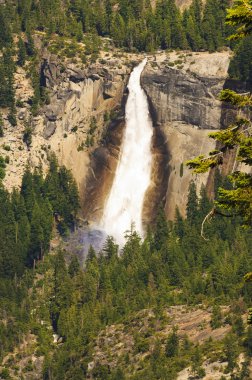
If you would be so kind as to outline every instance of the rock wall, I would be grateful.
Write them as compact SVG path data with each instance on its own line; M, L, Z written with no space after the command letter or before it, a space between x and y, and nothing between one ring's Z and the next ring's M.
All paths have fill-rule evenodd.
M92 154L101 143L111 120L115 117L117 110L121 108L122 99L132 66L133 57L121 56L120 59L113 56L113 52L107 54L91 65L84 65L77 58L74 63L69 60L62 62L55 56L50 54L46 51L42 51L41 58L41 76L43 84L49 93L50 103L40 109L37 116L32 116L31 112L30 101L33 95L33 91L30 80L27 76L27 72L22 68L18 68L15 77L15 83L16 97L20 105L17 109L18 125L14 128L10 125L7 118L7 110L1 110L4 117L4 136L0 141L0 155L9 156L9 163L6 169L6 176L4 180L5 187L10 190L14 187L20 186L23 173L27 164L33 168L41 166L46 173L48 166L47 154L54 151L60 164L64 164L67 168L71 170L77 182L82 201L84 199L86 180ZM23 140L24 130L28 120L31 124L33 134L31 147L27 147ZM91 124L95 122L95 126L91 132ZM91 139L92 143L87 144L87 139Z
M165 167L161 170L168 170L168 175L166 186L165 205L167 216L172 219L177 205L182 213L185 214L188 188L191 179L195 180L199 191L202 183L207 184L208 175L194 176L185 165L186 161L200 154L205 154L214 149L215 145L214 141L208 138L208 134L211 130L221 128L223 121L221 103L218 99L218 95L225 83L230 57L228 52L222 53L174 53L162 54L150 59L142 75L142 84L148 96L154 121L155 127L161 131L167 152L168 169Z
M71 169L78 185L85 217L94 221L99 219L107 195L111 187L119 153L124 125L124 110L123 103L126 99L126 84L134 63L142 59L140 55L122 55L116 58L113 52L103 55L101 59L88 66L77 60L73 63L69 60L62 63L54 56L45 51L41 58L41 78L50 95L50 104L44 106L36 117L32 117L29 103L33 93L32 87L24 69L18 68L15 78L16 96L21 102L17 112L18 124L15 130L10 126L4 113L4 136L1 140L0 155L9 155L5 185L9 190L20 184L25 167L28 162L33 168L41 165L46 172L48 165L47 154L51 151L55 153L60 163ZM144 221L147 225L152 221L161 200L164 200L168 218L173 218L176 204L184 214L187 200L188 185L193 176L185 165L185 161L197 155L207 153L216 146L208 137L209 130L220 128L221 124L227 121L217 97L225 82L230 56L229 52L208 54L209 53L171 52L151 56L142 76L142 84L148 96L155 127L153 143L153 161L152 182L146 197L144 212ZM31 120L33 131L32 145L28 148L22 140L26 121ZM199 190L202 183L207 183L208 175L194 177ZM94 119L96 124L91 137L90 128ZM86 145L87 139L92 137L92 144Z
M92 153L101 142L104 134L112 116L112 111L120 108L124 90L132 67L123 65L117 60L109 60L102 63L98 62L85 69L81 69L72 64L68 66L63 75L57 75L61 68L53 63L46 63L44 70L46 81L53 89L54 93L51 100L51 105L44 108L43 123L43 136L51 143L53 150L58 151L58 155L60 163L71 169L80 190L81 200L85 198L85 182L90 164L90 160ZM91 134L89 133L92 120L95 120L97 127ZM92 146L86 147L85 144L88 135L93 139Z

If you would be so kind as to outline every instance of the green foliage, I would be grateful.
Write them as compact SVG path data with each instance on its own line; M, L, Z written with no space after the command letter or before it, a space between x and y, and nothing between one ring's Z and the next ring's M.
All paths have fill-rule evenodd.
M19 38L18 43L18 53L17 64L20 66L24 66L26 59L26 48L24 43L22 39L23 38Z
M201 156L187 162L187 165L197 173L203 173L223 163L223 154L233 149L238 150L237 161L247 165L251 166L252 162L252 142L250 121L241 118L236 121L235 125L223 131L210 134L210 136L220 143L221 147L220 149L207 157ZM232 214L242 216L245 224L251 226L252 222L252 175L244 172L237 171L228 176L233 186L229 189L219 188L219 194L216 206ZM252 8L250 0L236 0L232 8L228 10L227 23L237 28L236 32L230 37L234 39L243 37L251 33L252 29ZM221 100L229 103L239 109L243 109L251 106L251 94L238 94L230 90L223 90L220 96ZM247 73L244 78L247 79Z
M158 212L154 237L154 243L155 247L157 250L161 249L161 248L166 241L168 237L168 226L164 210L160 207Z
M223 90L222 90L220 94L220 100L227 102L235 106L241 107L248 106L252 105L251 95L241 95L237 93L234 91L227 89Z
M6 10L4 6L2 5L0 5L0 49L2 49L4 47L8 47L11 45L12 41L12 37L9 22L8 24L8 19L6 16Z
M196 186L194 182L192 181L189 186L188 195L188 199L187 203L186 212L188 222L192 224L192 225L196 225L198 221L197 219L198 211L198 199L196 191Z
M4 124L1 112L0 113L0 138L4 136L4 132L3 128Z
M0 226L5 226L0 231L0 273L0 292L4 292L1 286L1 279L12 281L13 273L22 274L26 265L32 266L35 259L38 273L44 270L43 279L43 292L39 288L39 308L35 308L39 321L45 318L64 341L52 353L47 328L35 325L32 330L38 338L39 346L38 351L47 357L44 367L44 374L49 373L56 379L66 379L75 377L86 378L87 364L91 359L94 339L105 326L117 323L125 323L135 313L143 309L151 309L162 322L161 309L169 305L202 303L216 297L223 302L231 303L242 294L250 300L251 295L241 288L240 282L241 274L246 273L247 266L252 264L249 252L251 245L250 234L240 228L239 223L231 220L227 223L218 217L209 227L208 235L212 238L209 242L199 238L198 228L190 220L185 220L178 214L175 222L167 224L160 209L156 231L150 232L143 243L134 230L129 232L122 253L118 256L118 247L109 236L99 256L91 246L83 271L76 256L72 256L67 267L63 251L45 257L44 262L40 260L47 250L51 232L52 211L61 209L61 202L68 202L68 183L61 182L64 172L58 166L56 159L52 157L48 175L44 180L39 171L32 174L27 170L23 179L21 194L16 190L11 197L3 190L0 201L6 207L0 210ZM134 375L136 379L140 376L156 379L162 377L173 380L178 372L191 364L194 375L202 376L202 351L190 344L180 342L175 328L162 344L158 343L154 347L148 333L135 334L135 349L139 353L150 352L139 374ZM191 216L197 220L204 211L204 206L208 207L205 188L201 188L200 197L195 199L195 193L192 185L193 203L189 210L194 210ZM105 367L95 366L94 373L100 376L121 376L121 372L117 372ZM18 324L13 331L12 345L18 332L27 330L30 322L25 322L22 328ZM232 327L237 336L242 336L240 320L233 319ZM9 348L8 340L3 340L4 351ZM63 213L58 215L58 223L62 222ZM7 295L13 288L13 284L8 286ZM227 356L232 360L232 353L225 351ZM66 194L65 200L58 196L62 193ZM174 296L174 285L178 291ZM246 337L246 348L250 344ZM122 364L122 374L126 370ZM215 318L219 318L218 309Z
M243 118L238 118L234 126L222 131L209 135L221 144L221 149L208 157L200 156L187 162L187 165L197 173L202 173L223 163L223 154L233 149L238 150L237 161L250 166L252 165L252 142L250 121ZM226 189L220 188L218 199L216 206L232 214L242 216L245 225L252 226L252 175L239 171L235 171L228 177L233 185L231 189ZM237 31L232 37L234 38L243 37L252 31L252 9L251 2L247 0L237 0L232 8L228 11L228 15L227 19L229 24L238 27ZM243 109L251 106L251 94L238 94L230 90L226 90L221 93L220 99L240 109Z
M3 56L1 57L0 58L0 106L3 107L12 107L12 110L13 109L15 102L14 89L13 82L15 66L13 60L11 51L8 49L3 52Z
M167 340L166 345L165 353L167 357L173 357L178 355L179 349L179 339L178 337L176 328L174 328L172 332L173 333L170 333Z
M236 363L236 359L238 355L238 347L236 335L230 334L228 335L227 335L224 341L224 354L225 352L227 363L228 361L227 370L229 372L233 372L237 364Z
M12 107L11 105L10 111L8 115L8 120L9 122L13 127L17 125L16 113L16 109L14 105Z
M91 60L96 60L100 47L100 40L99 36L112 38L116 46L125 48L132 51L152 51L156 49L187 48L197 51L202 49L215 50L225 45L225 37L228 29L224 23L228 1L220 2L216 0L207 0L203 7L201 0L194 0L189 8L181 14L174 0L158 0L155 9L150 2L141 0L138 2L119 0L115 9L113 1L107 0L94 2L91 7L87 0L66 2L62 0L43 0L43 4L27 1L19 1L17 7L9 6L10 11L7 19L5 7L1 7L0 20L3 20L0 31L0 48L12 44L12 28L17 33L26 32L25 52L20 37L19 44L18 61L21 66L25 63L25 53L29 57L34 57L36 53L32 36L34 30L45 32L48 37L56 34L60 37L74 38L77 42L85 42L85 55L91 56ZM55 49L56 54L60 51L68 57L74 57L77 50L69 45L64 49Z
M232 331L239 337L243 336L243 335L245 331L245 330L242 318L241 316L236 316L238 317L235 317L232 323Z
M251 1L249 0L235 0L234 5L232 8L228 9L227 16L227 24L234 26L237 28L236 32L229 38L232 39L242 38L251 33L252 29L251 30L252 20L252 10Z
M66 233L69 228L73 228L76 214L79 207L79 199L77 187L75 182L72 176L71 172L64 167L58 167L57 159L53 154L50 158L50 168L48 174L46 178L43 187L43 191L52 206L54 214L56 215L58 223L58 229L62 234Z
M197 227L187 220L180 219L180 228L176 227L178 222L165 224L160 210L156 229L149 233L145 241L141 242L139 237L133 230L128 233L126 243L120 256L118 256L118 248L110 236L107 240L100 256L90 247L84 271L79 268L78 259L72 258L67 271L61 253L60 258L55 258L57 265L53 264L53 268L58 268L57 273L50 274L48 285L45 290L45 298L51 300L51 316L54 328L64 337L64 343L55 353L53 359L48 365L52 374L57 378L57 372L63 378L70 378L73 369L78 370L84 357L92 355L92 343L95 336L108 325L130 322L133 314L143 309L150 308L161 318L160 309L165 306L183 303L193 304L217 298L224 303L229 303L238 298L241 293L245 294L240 285L241 273L246 273L246 268L251 259L249 252L251 245L250 234L242 230L234 220L227 222L220 218L215 219L209 228L210 242L200 239ZM169 379L175 379L178 371L191 364L193 374L202 377L204 372L202 367L203 353L200 348L185 343L185 348L180 342L175 328L162 344L157 342L153 348L147 334L142 336L138 331L135 337L134 353L150 352L150 356L146 358L141 371L132 377L137 379L144 378L148 372L148 378L158 379L161 375ZM199 219L206 201L206 192L202 188L200 198L195 201L193 218ZM213 307L212 327L217 328L222 320L219 307ZM242 336L242 328L238 317L232 320L233 330L238 337ZM104 377L112 369L97 365L92 373ZM236 356L228 350L228 343L225 349L231 368ZM53 286L53 277L58 275L57 286ZM180 291L175 297L173 292L174 286ZM183 362L184 355L190 356L190 361ZM78 348L85 342L85 353ZM69 354L71 348L71 363ZM248 300L252 296L247 294ZM168 367L170 372L166 372Z
M211 168L221 165L223 162L223 158L225 153L233 149L238 149L237 160L243 164L252 166L252 139L250 136L250 128L248 120L242 118L237 120L234 126L221 131L209 134L209 136L217 141L221 144L221 148L215 151L207 157L201 156L187 162L188 167L193 169L195 173L205 173ZM233 185L233 189L224 189L220 187L218 193L218 199L215 204L219 208L227 211L232 214L242 216L246 225L251 225L252 217L252 178L251 174L236 171L229 176L229 180Z
M203 361L202 354L201 350L199 346L196 346L191 358L192 366L191 364L192 373L197 376L201 378L205 376L205 372L203 368L201 367Z
M180 168L180 177L183 177L184 165L185 164L181 163Z
M1 181L3 180L5 176L5 172L6 164L5 160L1 155L0 157L0 184L1 186Z
M33 132L32 128L28 123L27 125L26 123L24 132L23 136L23 140L29 149L30 145L31 147L32 141L32 132Z
M211 327L214 329L221 327L222 323L222 316L221 309L219 305L214 305L213 307L211 323Z
M245 81L251 81L252 79L252 74L251 76L252 70L252 36L247 36L247 37L238 42L237 46L235 48L235 54L233 58L231 60L229 67L229 76L233 79Z

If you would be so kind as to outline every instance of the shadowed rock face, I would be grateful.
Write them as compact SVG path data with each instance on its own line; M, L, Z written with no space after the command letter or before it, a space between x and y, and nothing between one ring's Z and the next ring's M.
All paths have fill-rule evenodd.
M229 53L223 53L207 54L209 53L191 54L184 58L182 68L177 69L176 64L168 65L176 59L173 52L171 55L165 55L150 60L142 75L142 85L148 96L155 126L163 137L166 153L166 165L153 168L153 172L159 172L156 178L165 174L167 181L165 186L166 192L164 202L167 216L172 219L177 205L182 213L185 213L188 189L189 184L192 178L196 181L198 191L203 183L207 184L208 175L194 176L185 165L186 161L200 154L206 154L215 148L215 142L207 137L211 130L218 129L225 126L227 120L222 117L222 106L217 97L224 85L229 63Z
M84 215L86 219L92 221L90 222L98 223L102 215L106 199L111 189L120 153L120 148L122 140L124 126L125 126L124 120L118 119L111 123L105 144L97 148L93 153L91 160L84 191L84 198L83 205Z

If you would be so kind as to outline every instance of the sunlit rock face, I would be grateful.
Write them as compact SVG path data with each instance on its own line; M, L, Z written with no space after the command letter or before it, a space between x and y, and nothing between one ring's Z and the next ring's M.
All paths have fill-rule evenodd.
M125 231L130 230L132 223L137 231L142 237L144 235L143 220L142 216L145 194L151 182L152 158L152 154L151 150L153 131L152 122L149 113L147 97L140 84L140 80L141 74L146 64L145 60L135 68L131 74L128 86L129 94L126 106L126 123L119 160L111 190L105 203L103 214L101 219L100 226L108 235L112 235L121 246L124 242L124 237Z
M229 52L204 53L173 52L169 53L163 53L150 58L141 76L141 84L147 94L151 109L153 119L154 129L158 129L163 136L163 140L167 151L167 161L159 170L158 179L164 171L168 172L166 184L166 194L163 200L165 205L166 214L169 219L174 219L176 205L178 206L182 214L185 215L189 183L192 179L196 182L198 193L202 184L207 184L209 195L211 195L213 182L207 174L196 176L185 165L186 161L201 154L206 154L215 149L215 141L207 136L210 131L227 126L228 122L223 104L219 101L218 96L225 83L230 59Z

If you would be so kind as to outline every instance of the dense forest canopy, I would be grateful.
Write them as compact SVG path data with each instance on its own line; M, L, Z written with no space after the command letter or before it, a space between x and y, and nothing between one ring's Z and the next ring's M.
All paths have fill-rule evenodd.
M18 343L19 334L31 331L38 337L37 355L45 355L43 379L81 379L88 378L88 364L92 359L94 340L98 333L108 325L125 322L142 309L153 308L158 319L162 318L162 309L171 305L223 304L235 303L242 296L244 302L251 303L251 284L241 284L241 278L252 264L251 248L252 244L250 232L242 229L239 220L232 219L227 221L220 216L205 230L210 240L206 242L200 238L200 226L203 218L213 205L207 197L206 189L202 187L200 197L197 197L195 183L191 183L188 196L187 211L187 219L183 219L177 209L175 222L167 222L163 211L160 209L156 226L147 236L143 242L134 230L128 232L126 243L120 256L113 238L109 237L100 253L96 252L90 247L84 271L76 256L70 257L66 266L64 251L60 251L56 254L47 256L41 261L41 246L45 254L51 231L52 210L65 210L75 203L71 201L68 205L56 198L63 169L54 169L55 164L53 160L50 172L44 181L38 173L25 172L21 193L14 192L6 205L9 211L9 224L5 222L2 214L1 222L8 244L0 245L4 273L0 280L1 309L5 316L10 317L8 324L0 323L1 355L10 350ZM174 380L178 371L193 361L194 355L202 357L204 349L187 343L187 349L182 348L185 342L178 339L176 332L167 339L167 350L160 347L158 353L154 350L150 355L139 375L134 375L132 379L152 378ZM230 338L238 350L245 349L250 356L246 338L252 344L251 338L245 336L244 328L238 329L236 325L241 319L239 313L243 311L238 307L239 312L232 312L227 323L232 323L234 332L238 331L238 338L232 334ZM97 379L124 379L127 360L121 362L121 367L111 372L107 366L96 366L91 373ZM149 349L150 337L136 337L135 346L139 353ZM224 323L218 306L213 312L212 327L216 328ZM63 343L55 349L50 338L52 331L46 326L53 326L53 332L62 336ZM34 259L40 260L37 271L27 270L24 276L18 277L24 269L20 265L32 265ZM215 182L216 189L222 184L226 187L230 185L217 174ZM201 358L195 368L196 373L202 373ZM65 214L61 211L61 215L65 215L63 221L72 220L71 214ZM42 276L43 282L37 281L32 285L37 276ZM178 341L174 349L171 345L170 340ZM15 243L15 233L17 224L19 232ZM28 296L28 289L32 289L32 296ZM44 213L45 211L51 215L49 219ZM17 252L17 248L22 256L22 261Z
M226 38L228 31L225 22L226 8L230 5L230 1L208 0L203 7L201 0L193 0L191 6L182 13L176 5L175 0L158 0L155 7L151 6L150 0L141 0L137 1L127 0L112 1L114 0L95 1L79 0L64 1L60 0L44 0L40 1L30 0L19 0L15 2L11 1L0 7L0 47L11 44L12 38L12 33L24 32L28 34L35 30L45 32L49 34L56 33L62 36L74 37L80 41L84 33L92 33L113 38L116 45L130 50L135 49L139 51L151 51L158 48L165 49L173 48L199 50L208 50L213 51L227 44Z

